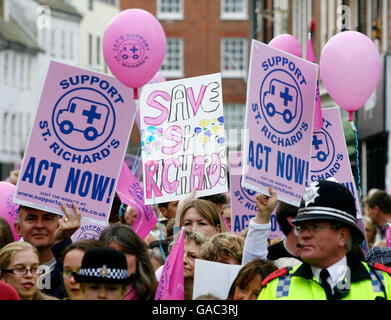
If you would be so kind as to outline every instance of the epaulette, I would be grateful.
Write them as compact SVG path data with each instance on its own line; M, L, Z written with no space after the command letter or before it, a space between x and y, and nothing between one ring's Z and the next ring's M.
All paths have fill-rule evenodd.
M281 268L273 272L266 277L262 282L262 287L265 287L267 283L276 278L278 278L285 275L289 273L289 271L293 268L291 267L284 267L286 268Z
M391 274L391 268L386 266L379 263L375 263L373 266L373 268L383 271L389 274L390 276Z

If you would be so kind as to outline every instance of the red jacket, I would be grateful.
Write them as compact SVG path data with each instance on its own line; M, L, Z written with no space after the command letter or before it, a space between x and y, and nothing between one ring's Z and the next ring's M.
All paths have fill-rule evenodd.
M0 281L0 300L20 300L20 298L16 290L10 285L2 281Z

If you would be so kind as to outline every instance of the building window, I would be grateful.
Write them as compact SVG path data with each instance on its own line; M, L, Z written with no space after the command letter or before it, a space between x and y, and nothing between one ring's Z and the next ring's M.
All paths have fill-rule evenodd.
M242 145L242 142L244 130L244 121L246 110L245 104L224 104L224 120L225 134L230 148L234 148Z
M247 76L247 38L223 38L221 44L221 68L222 76L226 78L241 78Z
M118 7L116 6L118 6L117 1L118 0L104 0L102 1L110 5Z
M182 77L184 73L183 68L183 39L179 38L167 38L166 53L164 60L161 67L162 74L166 77L176 78L177 77Z
M7 52L5 52L4 56L3 73L4 83L8 83L9 69L9 53Z
M52 29L51 32L51 38L50 51L51 57L55 57L56 52L55 54L56 43L55 39L56 35L55 33L55 29Z
M65 59L66 57L66 45L65 43L66 39L66 35L65 31L62 31L61 34L61 58Z
M184 18L183 11L183 0L157 0L157 18L159 19L180 20Z
M70 59L73 59L74 57L74 36L73 32L70 32L69 37L69 53Z
M96 47L96 62L97 66L100 66L100 53L101 51L100 36L97 36Z
M93 61L92 56L93 52L92 51L92 34L88 34L88 63L91 67Z
M17 65L17 53L13 53L13 70L11 74L12 78L12 86L15 86L16 84Z
M20 89L23 90L24 88L24 79L25 69L24 71L25 63L24 54L22 54L20 58Z
M220 15L221 19L226 20L244 20L248 18L248 15L247 0L221 0L220 3Z
M30 89L31 89L31 68L32 66L31 58L30 54L27 58L27 71L26 76L27 88Z
M311 0L292 0L291 4L292 12L292 34L301 44L302 48L306 48L308 36L308 22L311 21L312 15L312 4ZM332 8L328 17L334 22L329 23L329 26L334 26L335 21L334 20L335 16L335 7L329 7ZM331 2L335 5L335 1L332 0Z
M45 28L43 29L41 29L41 45L46 51L47 49L47 45L46 41L47 33Z

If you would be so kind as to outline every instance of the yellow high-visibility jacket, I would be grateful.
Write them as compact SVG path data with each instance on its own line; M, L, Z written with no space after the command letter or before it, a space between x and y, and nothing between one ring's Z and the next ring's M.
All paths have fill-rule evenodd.
M257 300L275 300L279 299L286 300L326 300L326 294L323 288L314 276L309 264L304 263L293 268L283 268L274 272L264 279L262 283L264 287ZM351 272L350 285L345 284L345 287L335 289L333 299L349 300L363 300L386 299L391 300L391 268L376 263L373 267L364 262L358 262L352 265L348 264Z

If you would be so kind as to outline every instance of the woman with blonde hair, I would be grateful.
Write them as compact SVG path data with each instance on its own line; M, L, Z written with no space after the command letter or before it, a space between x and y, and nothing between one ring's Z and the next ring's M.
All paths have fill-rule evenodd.
M188 231L199 231L205 234L208 239L219 233L227 232L224 222L219 211L213 203L208 200L197 199L193 199L185 202L179 213L180 215L179 223L179 227L184 227Z
M14 287L22 300L57 300L56 298L45 295L38 289L38 280L40 275L39 262L39 254L36 248L27 242L12 242L3 247L0 251L0 279Z
M207 241L202 245L200 255L201 255L201 259L206 260L223 263L236 265L240 265L242 261L242 257L244 245L244 239L239 235L229 232L217 234Z

